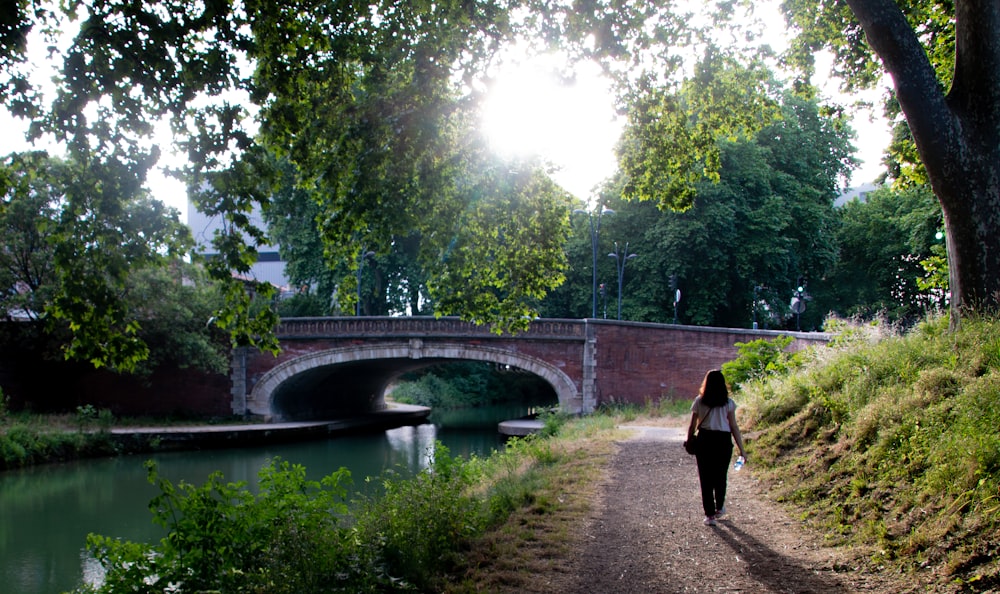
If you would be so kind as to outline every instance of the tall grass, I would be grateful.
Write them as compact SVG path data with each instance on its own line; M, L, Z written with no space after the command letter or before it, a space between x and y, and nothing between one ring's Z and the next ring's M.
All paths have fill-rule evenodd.
M878 340L846 340L815 350L811 361L789 375L765 377L743 385L740 396L752 455L768 467L767 475L779 497L804 505L806 516L827 533L831 541L866 547L874 564L894 563L906 570L934 568L949 579L968 584L1000 584L996 554L1000 549L1000 341L1000 321L987 318L965 319L958 332L950 332L946 317L926 321L905 335Z

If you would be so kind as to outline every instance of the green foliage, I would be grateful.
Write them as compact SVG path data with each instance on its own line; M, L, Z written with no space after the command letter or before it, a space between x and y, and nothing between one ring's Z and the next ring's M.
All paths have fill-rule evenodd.
M558 435L560 431L569 418L568 414L557 410L544 410L537 417L542 423L541 435L545 437L552 437Z
M129 278L127 303L141 320L140 337L150 348L149 357L137 367L137 372L148 374L161 366L221 373L228 369L229 342L226 335L210 322L222 304L220 285L209 278L202 267L178 261L167 268L139 268L132 271Z
M673 322L675 288L683 293L677 309L679 323L749 328L755 315L762 327L782 327L789 318L788 302L802 275L810 279L809 291L821 289L827 271L837 259L836 214L832 206L839 182L850 167L849 131L840 118L826 115L816 103L785 94L780 105L780 116L746 141L719 141L721 167L719 183L700 182L692 206L684 212L660 211L654 204L623 200L620 195L627 180L619 178L603 189L601 203L616 211L601 221L601 253L607 253L612 240L628 243L639 257L629 262L623 286L623 318L654 322ZM569 282L546 299L545 315L553 317L579 317L590 314L591 280L590 230L585 217L578 217L567 252L574 267L568 274ZM614 260L601 256L598 263L598 280L609 287L608 301L613 304L617 294ZM804 327L818 327L825 312L811 304L804 316Z
M90 432L55 431L50 427L38 427L36 423L20 420L20 417L10 417L0 430L0 470L10 469L57 461L63 461L96 456L116 455L119 451L118 447L106 431ZM99 421L101 413L96 413Z
M623 194L627 199L653 200L663 209L685 210L692 205L696 192L696 184L705 179L717 182L722 170L720 140L750 138L777 117L778 108L773 96L771 73L763 60L749 52L738 55L710 46L696 65L694 75L683 83L677 93L665 89L655 81L660 76L643 79L637 86L630 99L629 122L620 145L621 168L626 178ZM749 54L748 64L742 61Z
M76 420L79 430L82 431L96 420L98 415L98 410L91 404L76 406Z
M897 192L884 186L868 194L863 201L855 200L844 205L836 212L840 224L836 230L839 258L823 284L810 287L817 309L826 312L835 312L841 316L871 319L883 316L890 322L914 323L927 312L942 305L943 290L932 292L930 286L920 283L925 274L922 263L936 253L944 260L944 242L934 238L942 223L941 208L927 186Z
M129 302L130 283L135 271L165 267L192 245L189 231L178 221L177 214L150 198L144 190L127 182L128 173L123 166L49 158L44 152L8 155L0 164L2 206L0 220L9 248L0 257L0 284L17 290L4 292L0 307L8 316L13 309L33 319L46 318L52 336L59 338L64 356L123 371L132 371L149 356L149 347L142 337L142 313L147 304Z
M451 382L432 373L428 373L417 380L404 382L394 388L391 396L396 402L432 407L441 407L454 408L469 404L478 400L478 397L474 401L468 394L461 391Z
M538 170L510 171L510 165L498 163L481 175L469 180L463 190L471 200L455 222L451 241L443 251L437 274L427 284L439 314L456 315L479 324L490 324L496 333L524 330L537 315L534 305L563 280L562 273L566 265L563 247L568 232L569 196Z
M134 543L97 535L88 536L88 547L105 569L105 581L97 587L82 587L81 591L105 593L168 590L279 593L318 592L382 592L435 591L448 571L459 561L462 550L488 527L504 521L514 510L539 503L532 497L541 479L531 468L558 460L547 440L532 438L513 441L506 450L487 459L454 459L442 444L435 444L432 465L410 478L389 470L377 479L380 489L346 505L349 472L343 469L317 482L305 479L305 468L274 459L260 471L257 495L242 483L226 483L218 472L200 486L170 482L159 475L153 462L147 463L149 479L160 490L149 506L155 520L168 534L156 544Z
M259 492L254 496L243 483L224 483L221 475L215 472L200 488L183 482L176 486L159 475L154 464L147 463L149 479L161 492L149 505L156 523L166 528L168 534L155 545L138 544L97 535L88 536L88 547L105 568L105 580L95 591L105 593L163 590L173 587L186 591L293 592L337 591L340 574L350 564L343 557L350 532L342 526L349 473L343 469L318 481L306 480L304 467L274 460L259 472Z
M418 591L427 591L435 578L452 566L459 545L481 532L487 518L483 501L471 495L470 490L482 477L481 468L475 461L463 462L451 457L446 447L437 442L434 449L432 466L411 479L402 479L390 471L379 479L384 492L376 498L364 499L357 514L356 535L360 542L378 546L378 552L370 555L379 558L385 573L410 585Z
M306 317L321 317L331 314L330 310L329 297L323 297L319 294L311 293L298 293L288 298L279 300L277 304L276 311L279 317L283 318Z
M401 381L392 391L391 398L398 402L438 408L462 408L507 401L544 402L554 398L551 387L535 375L516 369L497 369L493 364L477 362L457 362L434 366L402 376Z
M784 375L800 363L801 357L784 350L794 341L792 337L783 335L770 340L764 339L758 339L745 343L735 342L738 353L737 358L722 365L722 371L728 383L735 388L741 386L750 381L757 380L769 375Z
M1000 524L997 494L1000 487L1000 439L997 435L1000 383L1000 322L994 319L967 318L958 332L948 332L948 318L936 318L920 324L904 336L872 340L847 340L824 351L795 373L745 385L743 399L752 453L771 478L798 476L803 480L774 485L780 496L803 504L814 522L849 542L868 547L877 563L894 562L911 569L917 565L942 566L962 579L996 571L976 552L996 546L996 532L988 527Z

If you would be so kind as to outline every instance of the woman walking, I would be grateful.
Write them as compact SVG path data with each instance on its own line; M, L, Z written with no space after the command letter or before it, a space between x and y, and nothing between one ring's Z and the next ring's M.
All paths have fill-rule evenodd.
M725 379L720 370L710 370L704 377L699 392L691 406L692 414L686 439L693 443L697 431L696 458L705 517L704 524L710 526L716 525L716 520L725 514L725 502L728 471L732 455L734 438L740 454L745 460L746 456L744 449L742 436L735 417L736 404L730 399Z

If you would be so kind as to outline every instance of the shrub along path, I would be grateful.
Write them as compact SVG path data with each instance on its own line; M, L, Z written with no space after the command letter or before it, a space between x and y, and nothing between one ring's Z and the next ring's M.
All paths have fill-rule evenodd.
M810 530L769 499L753 474L752 459L740 473L731 471L726 506L729 516L715 527L704 526L695 460L682 450L685 429L678 427L639 427L632 438L622 441L598 490L598 498L584 527L578 556L565 561L563 577L558 592L580 594L704 592L887 593L926 591L925 587L904 576L863 567L848 550L822 545L822 536Z

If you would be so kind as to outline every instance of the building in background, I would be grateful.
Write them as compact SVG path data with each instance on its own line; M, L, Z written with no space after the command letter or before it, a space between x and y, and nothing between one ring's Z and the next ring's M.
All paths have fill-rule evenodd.
M258 246L258 260L251 268L249 275L252 280L267 282L279 288L283 296L290 293L289 284L285 272L285 263L280 256L279 246L275 245ZM216 231L222 228L221 218L217 216L209 216L199 212L189 198L187 205L187 222L196 243L195 251L208 258L217 256L212 243ZM259 206L255 205L254 209L250 215L250 220L253 225L266 230L267 226L262 217Z
M852 200L857 199L861 202L866 202L868 194L881 187L873 183L867 183L852 188L848 188L835 199L834 204L835 207L841 207Z

